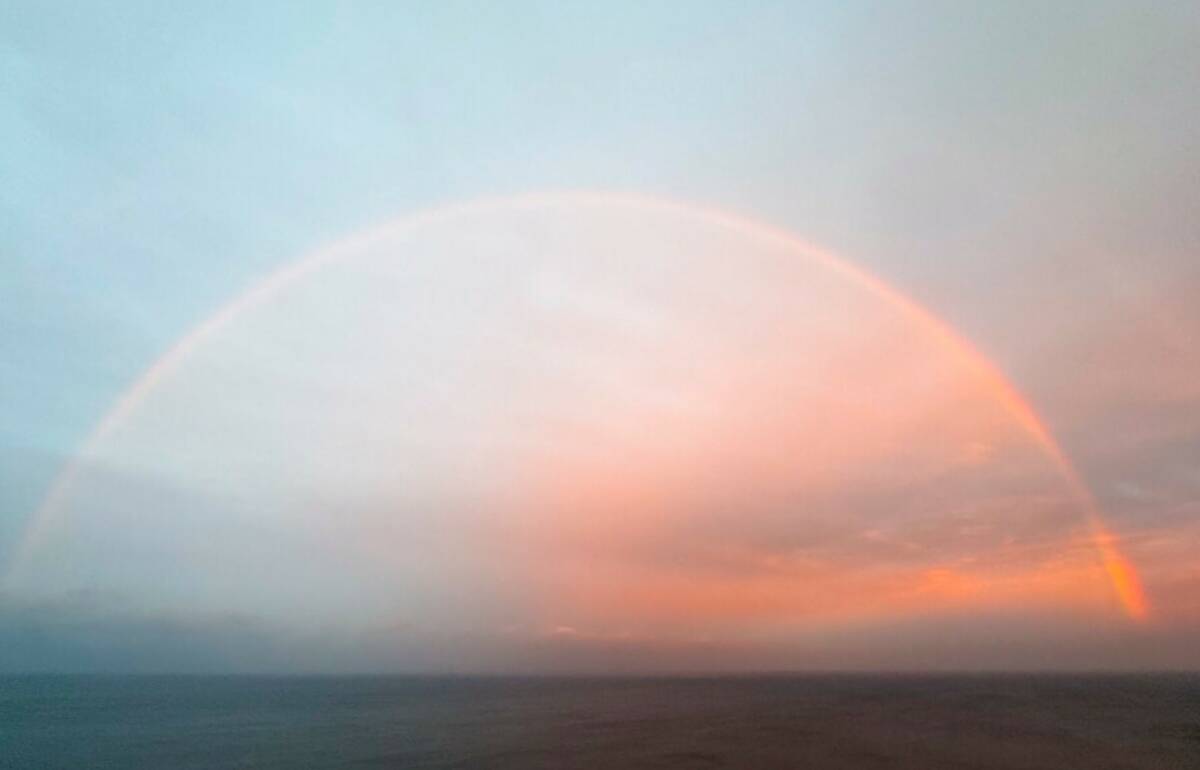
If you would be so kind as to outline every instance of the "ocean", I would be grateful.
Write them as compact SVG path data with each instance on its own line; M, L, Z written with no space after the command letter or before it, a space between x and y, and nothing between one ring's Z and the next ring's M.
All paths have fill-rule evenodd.
M1072 769L1200 768L1200 675L828 675L685 678L49 676L0 677L0 766L6 770L248 768L771 768Z

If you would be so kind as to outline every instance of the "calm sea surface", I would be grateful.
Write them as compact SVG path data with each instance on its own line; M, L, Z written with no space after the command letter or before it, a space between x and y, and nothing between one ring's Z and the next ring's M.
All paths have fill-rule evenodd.
M1200 768L1200 676L826 676L688 679L108 677L0 677L0 768L44 768L625 768L1089 768Z

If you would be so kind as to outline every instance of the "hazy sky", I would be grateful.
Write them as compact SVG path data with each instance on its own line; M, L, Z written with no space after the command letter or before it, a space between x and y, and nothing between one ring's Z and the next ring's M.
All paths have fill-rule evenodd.
M0 8L0 670L570 670L1200 666L1200 98L1200 14L1193 3L963 4L959 3L347 4L209 5L13 3ZM1144 585L1145 612L1119 591L1123 579Z

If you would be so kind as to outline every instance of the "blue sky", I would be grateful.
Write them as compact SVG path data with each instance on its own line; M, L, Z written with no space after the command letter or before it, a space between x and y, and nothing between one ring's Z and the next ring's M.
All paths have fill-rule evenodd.
M573 188L628 191L711 204L778 225L848 257L920 301L978 345L1032 398L1124 533L1180 527L1177 543L1194 541L1200 438L1195 382L1200 313L1189 299L1200 289L1195 78L1200 74L1197 11L1184 2L972 6L955 3L628 3L204 4L185 9L159 3L13 3L0 9L0 558L9 553L57 472L123 390L173 342L259 278L319 246L406 213L486 196ZM1183 570L1163 578L1165 596L1200 579Z

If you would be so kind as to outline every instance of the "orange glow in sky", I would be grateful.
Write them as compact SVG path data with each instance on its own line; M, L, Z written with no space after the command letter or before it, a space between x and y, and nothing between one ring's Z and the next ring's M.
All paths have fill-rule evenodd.
M625 196L558 194L444 209L357 237L289 267L224 308L166 354L118 403L51 491L22 547L9 581L65 581L56 564L92 564L118 588L121 573L101 566L110 553L88 550L114 528L127 527L209 583L244 550L248 574L260 565L257 542L211 552L202 547L251 521L265 543L293 543L297 560L270 558L289 579L251 580L238 598L256 609L329 604L332 612L435 614L443 624L580 628L597 635L716 635L943 611L1069 608L1144 619L1149 610L1137 576L1063 452L1032 408L987 360L939 320L877 279L788 235L720 212ZM130 517L142 477L170 480L169 489L200 489L213 500L183 514ZM326 553L337 579L314 578L311 550ZM269 367L258 352L269 347L289 354ZM122 468L125 476L100 475L95 467Z

